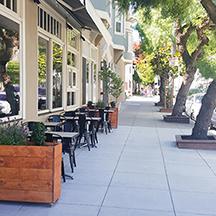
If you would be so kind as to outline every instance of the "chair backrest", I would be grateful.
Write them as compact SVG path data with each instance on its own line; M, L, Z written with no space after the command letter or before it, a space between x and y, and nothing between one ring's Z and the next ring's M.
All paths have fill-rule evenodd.
M84 114L80 114L79 116L78 123L79 129L79 133L84 133L84 132L86 129L86 115Z
M34 121L29 121L28 123L27 121L27 126L29 130L29 131L33 131L33 130L35 123Z
M58 135L55 134L45 133L45 142L57 142L57 140L61 139L62 141L62 137Z
M60 122L61 120L61 115L51 115L48 117L48 121L53 122Z
M74 117L76 112L74 111L66 111L64 114L64 116L69 117Z
M79 112L85 112L86 111L86 107L81 107L80 109L79 107Z
M39 123L44 124L42 122L34 121L27 121L29 122L25 122L24 125L26 125L29 131L33 131L35 124Z
M109 112L106 112L105 116L105 120L108 121L109 121ZM108 105L106 108L105 106L105 110L108 110L106 111L110 110L110 108Z
M67 132L72 132L76 131L77 126L75 120L66 120L64 123L64 131Z
M56 141L61 140L62 146L62 152L66 152L67 153L69 151L70 147L71 139L69 138L63 138L60 136L56 134L54 134L46 133L45 136L46 136L45 139L46 142L58 142Z
M91 111L93 110L89 111L88 112L88 116L91 117L95 117L96 115L96 111Z
M101 119L101 121L104 121L104 109L99 109L99 116Z

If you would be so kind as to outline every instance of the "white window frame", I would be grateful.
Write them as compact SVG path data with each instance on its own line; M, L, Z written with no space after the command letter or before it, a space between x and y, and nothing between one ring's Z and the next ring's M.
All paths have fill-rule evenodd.
M120 35L124 35L125 29L124 31L125 26L125 22L124 15L121 13L119 13L117 4L115 7L115 19L114 28L115 34ZM116 26L117 23L120 23L121 27L121 31L119 32L117 31Z
M63 89L64 82L64 78L65 70L64 65L65 53L64 32L64 27L66 23L64 19L54 10L44 2L41 2L41 3L38 7L43 9L46 13L55 18L61 25L62 26L61 31L61 39L40 27L39 25L38 28L38 37L41 37L47 40L49 44L48 53L47 71L47 75L48 85L47 94L49 94L49 101L47 101L48 105L48 109L44 110L38 110L38 115L44 114L49 112L53 112L62 111L64 108L65 101L64 88ZM53 43L55 43L61 46L62 48L62 60L63 58L62 65L62 106L58 108L53 108L53 104L52 106L53 100L53 60L52 56L53 50ZM38 91L37 93L37 100L38 98Z
M73 105L68 105L67 96L66 97L66 108L67 110L73 108L78 107L79 105L80 89L81 83L80 79L81 75L79 72L80 64L80 52L79 54L80 46L80 42L77 38L77 43L76 47L71 46L67 40L67 50L66 52L68 56L68 52L69 52L75 55L75 66L69 65L67 65L67 71L66 75L67 77L67 81L66 86L67 84L66 92L67 94L71 92L71 93L74 92L75 94L75 100ZM71 70L72 74L72 86L73 87L69 86L69 70ZM76 75L76 86L73 86L73 73L77 74ZM80 34L78 30L74 29L72 30L75 31L76 31L78 39ZM70 31L70 29L67 29L67 31ZM67 33L66 31L66 35L68 35ZM68 37L67 38L68 40Z

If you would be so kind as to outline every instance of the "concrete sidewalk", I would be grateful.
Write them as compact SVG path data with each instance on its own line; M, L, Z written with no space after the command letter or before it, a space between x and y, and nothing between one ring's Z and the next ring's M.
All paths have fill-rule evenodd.
M162 121L162 114L157 111L159 108L153 106L153 98L133 97L126 102L122 104L120 115L120 125L118 129L107 135L101 134L99 138L100 142L98 148L92 149L89 153L86 148L79 149L77 159L77 167L74 174L74 180L67 180L67 182L62 184L62 194L61 198L55 205L51 207L44 205L10 203L0 202L0 216L181 216L216 215L216 151L209 151L181 150L175 147L175 134L189 134L191 130L192 125L166 123Z

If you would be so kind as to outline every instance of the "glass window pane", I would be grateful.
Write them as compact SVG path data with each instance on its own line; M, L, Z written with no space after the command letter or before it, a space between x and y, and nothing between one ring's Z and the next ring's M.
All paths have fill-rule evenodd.
M62 48L59 44L55 43L53 43L53 108L57 108L62 107L62 58L63 52Z
M43 28L43 11L44 10L40 9L40 27Z
M121 32L121 23L120 22L116 22L116 32L122 33Z
M72 88L72 70L70 68L68 74L69 78L68 76L69 80L69 87Z
M51 16L50 23L51 21L51 25L50 27L51 29L50 28L51 32L50 30L51 34L53 34L53 18Z
M56 29L57 31L56 24L56 20L54 18L53 30L53 34L56 35Z
M86 83L89 83L89 63L87 63L86 68Z
M16 12L17 12L17 0L13 0L12 3L13 1L13 11Z
M97 71L96 68L97 70L97 65L95 63L94 66L94 82L98 81L97 80Z
M1 31L0 38L0 76L2 76L2 80L0 82L0 118L10 116L18 115L20 110L20 66L19 43L19 25L16 23L0 15L0 33ZM8 38L11 41L8 45Z
M48 32L50 32L50 15L48 13L47 20L48 24L47 29Z
M72 53L70 52L68 52L67 57L67 65L70 65L71 67L72 63Z
M67 106L75 105L75 98L76 100L75 96L76 98L76 93L74 92L68 92L67 95Z
M4 6L4 0L0 0L0 4L3 4Z
M43 20L44 22L43 27L44 25L44 30L47 30L47 14L44 10L44 20Z
M67 32L67 40L69 45L76 49L78 48L78 39L79 35L77 35L77 33L70 29L68 29Z
M62 26L59 22L59 36L57 37L61 38L62 34Z
M6 0L6 7L10 9L12 9L11 6L11 0Z
M73 72L73 87L76 87L76 74L77 73Z
M47 91L48 87L47 78L47 65L48 57L47 59L48 53L48 41L44 39L39 37L38 45L39 49L38 54L38 110L43 110L48 109L48 98Z

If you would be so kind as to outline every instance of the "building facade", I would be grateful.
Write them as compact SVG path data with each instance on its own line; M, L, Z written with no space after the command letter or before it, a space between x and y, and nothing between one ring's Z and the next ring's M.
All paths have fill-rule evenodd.
M21 1L17 0L4 0L0 2L0 71L2 79L0 83L0 116L2 119L7 118L13 118L29 120L44 119L51 113L57 113L67 110L75 109L90 100L96 102L101 98L100 94L102 90L102 84L98 77L98 73L102 59L106 61L124 80L128 71L132 72L130 66L132 59L129 39L132 35L128 26L129 21L124 18L125 24L122 26L118 24L122 18L116 15L115 8L111 7L111 1L108 1L110 7L108 12L98 9L95 5L96 1L89 1L83 2L79 0L46 0L42 1L28 0ZM116 17L113 23L111 20L114 15Z

